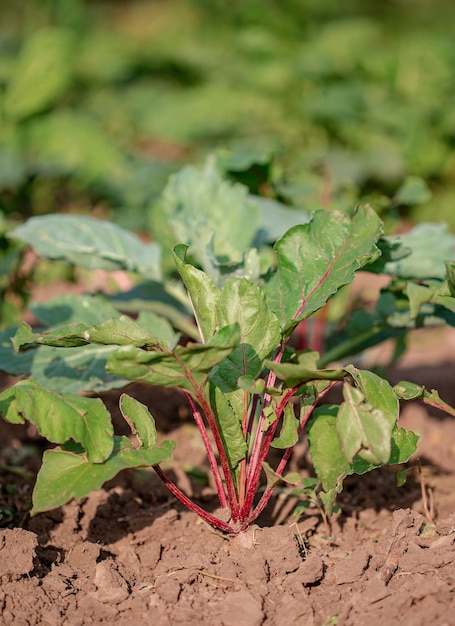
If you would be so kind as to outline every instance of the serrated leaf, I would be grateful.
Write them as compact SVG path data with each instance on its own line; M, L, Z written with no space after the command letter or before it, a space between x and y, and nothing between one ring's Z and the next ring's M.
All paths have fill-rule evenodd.
M171 352L147 352L131 346L125 346L118 349L108 358L107 371L132 380L141 381L165 387L177 387L192 392L203 387L212 368L221 361L239 344L239 331L236 324L223 328L215 334L207 344L189 344L184 347L178 347Z
M0 394L0 411L6 421L13 423L23 423L26 419L37 426L39 433L48 440L55 443L65 443L71 439L84 447L88 459L95 464L103 461L110 455L113 445L113 429L109 413L100 399L81 397L65 393L57 393L39 386L35 381L20 381L20 382Z
M113 441L114 445L111 455L102 463L96 463L90 462L80 455L59 448L44 452L43 463L39 473L33 495L32 515L61 506L74 498L83 497L95 489L101 488L104 483L114 477L124 468L149 467L170 459L175 443L171 441L166 441L155 447L148 449L135 449L127 437L115 437Z
M54 214L30 218L26 223L15 228L11 236L28 244L40 255L45 258L60 259L90 269L104 269L110 271L121 269L136 272L149 279L161 280L160 246L156 243L146 244L132 233L112 223L85 216Z
M357 211L351 219L348 215L336 212L316 211L310 223L292 228L275 244L278 267L276 274L266 286L266 293L270 308L279 316L285 336L289 336L295 326L324 305L327 301L341 286L349 283L353 280L355 271L378 256L379 251L375 244L381 234L382 224L375 212L369 207L363 207Z
M73 68L73 56L75 40L74 33L67 29L54 27L39 30L34 33L30 33L20 53L12 78L7 87L5 96L4 107L6 114L17 119L21 119L38 112L55 101L68 86L72 78Z
M298 433L299 419L295 415L293 406L290 403L285 406L282 429L279 436L272 441L271 446L280 449L285 449L294 446L298 440Z
M297 354L294 362L290 361L283 363L276 363L273 361L265 360L264 365L269 369L276 373L279 379L285 383L288 387L293 387L300 383L303 383L312 380L341 380L346 376L342 368L336 369L318 369L319 353L312 351L302 351Z
M367 402L363 393L359 390L345 383L343 387L344 400L339 409L336 428L343 452L348 462L351 463L357 454L368 462L379 464L388 462L391 454L391 436L393 425L383 411Z
M182 244L174 247L174 259L180 275L190 296L201 337L203 342L206 342L215 332L217 324L216 304L218 300L220 292L211 279L206 273L198 269L186 262L186 251L188 247Z
M122 415L129 425L133 433L138 439L141 445L141 449L149 449L155 446L156 440L156 431L155 422L147 407L127 394L122 394L119 403Z

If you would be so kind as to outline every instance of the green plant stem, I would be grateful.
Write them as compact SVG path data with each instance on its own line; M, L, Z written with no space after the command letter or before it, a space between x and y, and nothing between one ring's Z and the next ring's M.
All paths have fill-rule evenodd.
M165 473L158 464L152 467L166 486L176 498L189 509L195 513L208 523L220 530L231 534L234 530L232 526L209 513L200 507L186 496Z
M193 415L196 424L198 428L204 445L215 482L220 504L223 508L227 507L228 503L218 465L212 447L208 438L206 427L201 414L190 393L185 391L184 393Z

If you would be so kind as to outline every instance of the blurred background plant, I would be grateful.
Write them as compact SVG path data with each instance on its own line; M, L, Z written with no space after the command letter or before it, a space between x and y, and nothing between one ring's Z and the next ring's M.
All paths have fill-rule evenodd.
M328 1L305 0L237 0L227 3L216 0L2 0L0 10L0 264L9 284L0 286L7 305L0 322L11 323L27 297L17 271L22 261L22 248L1 235L15 223L33 216L56 212L88 214L110 220L156 239L163 238L164 227L156 203L169 175L188 163L201 162L215 150L218 168L230 179L247 185L249 192L309 211L319 208L346 210L360 201L370 201L392 231L405 222L446 221L455 229L455 150L454 8L449 0ZM6 294L12 283L21 295L21 303Z

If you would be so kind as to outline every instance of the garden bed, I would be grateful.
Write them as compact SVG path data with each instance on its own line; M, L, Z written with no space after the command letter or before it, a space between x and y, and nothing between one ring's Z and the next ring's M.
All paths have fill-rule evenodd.
M154 624L286 625L292 623L354 625L368 623L372 626L397 621L407 624L450 623L455 605L455 490L455 422L450 418L415 403L404 408L400 423L421 435L418 452L422 474L418 473L415 458L407 467L414 466L404 487L396 487L396 469L392 467L348 479L339 501L343 512L332 521L330 536L315 511L297 520L291 515L296 502L278 494L253 529L234 538L224 536L184 509L165 490L152 471L126 472L88 497L31 519L21 510L0 530L0 606L3 624L100 624L114 620L118 625L137 624L152 619ZM179 462L202 464L203 452L176 394L135 385L127 391L150 406L156 417L159 432L178 441L173 471L181 488L191 489L208 510L216 502L211 489L191 482ZM454 403L453 364L448 361L454 331L432 331L431 365L422 367L421 349L428 332L421 335L403 361L401 371L390 373L391 378L403 378L438 387L443 399ZM38 442L29 428L2 425L3 454ZM30 483L14 474L3 471L2 511L13 508L11 490L26 499ZM306 472L305 444L296 447L293 466ZM116 392L109 392L104 398L110 409L116 404ZM434 501L434 523L429 519ZM33 470L33 457L27 466ZM421 493L426 492L426 507Z

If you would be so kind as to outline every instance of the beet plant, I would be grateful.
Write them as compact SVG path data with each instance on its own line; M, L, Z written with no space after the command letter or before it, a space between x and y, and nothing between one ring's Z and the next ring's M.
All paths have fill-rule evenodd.
M28 366L32 375L0 394L0 411L7 422L20 423L27 419L36 424L40 434L59 446L45 452L33 496L33 514L55 508L75 497L84 496L126 468L151 466L178 500L216 528L231 534L243 531L262 513L279 481L298 486L301 477L285 469L299 437L306 430L315 473L319 482L318 494L329 515L347 474L362 474L380 466L405 462L416 451L417 435L398 426L399 401L418 399L453 412L437 395L409 382L393 386L376 374L343 362L331 368L323 367L318 351L293 348L293 330L323 308L339 289L353 280L355 272L379 262L382 224L375 212L366 205L349 214L316 211L308 223L293 226L276 241L270 261L251 270L253 255L245 255L242 262L222 263L232 271L218 274L218 281L190 260L187 244L176 244L172 253L175 266L188 296L195 323L191 326L180 311L180 327L189 329L180 343L170 324L151 311L134 319L92 301L83 300L64 323L55 324L57 308L61 312L69 301L62 300L36 314L55 323L41 333L22 323L13 337L14 348L37 363ZM67 367L78 363L77 377L84 379L101 351L104 356L107 380L119 387L131 380L180 390L184 395L200 433L220 505L217 513L209 513L180 490L165 466L175 445L173 441L158 441L154 421L147 407L125 393L120 397L120 411L131 428L132 438L114 436L110 417L102 401L55 388L48 388L34 378L33 369L41 358L41 372L51 369L61 350ZM324 399L335 386L342 387L342 401L337 405L324 403ZM146 247L129 262L147 265ZM103 257L107 264L115 262L114 247Z

